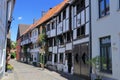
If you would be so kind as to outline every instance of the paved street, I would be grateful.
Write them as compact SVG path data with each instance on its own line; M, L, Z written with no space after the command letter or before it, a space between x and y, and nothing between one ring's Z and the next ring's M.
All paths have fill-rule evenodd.
M15 67L14 68L13 72L7 72L3 78L2 80L85 80L83 79L82 79L79 77L74 76L69 74L58 72L60 73L51 70L45 69L44 70L39 67L35 67L31 65L19 62L15 60L11 60L10 63L11 64Z
M9 73L5 75L8 76L11 76L11 78L9 77L9 79L7 80L13 80L14 77L14 80L69 80L65 78L59 74L53 71L48 70L46 69L42 70L41 68L32 66L32 65L25 64L20 62L14 61L16 60L11 60L10 63L14 66L14 70L13 73ZM4 80L6 80L5 78Z

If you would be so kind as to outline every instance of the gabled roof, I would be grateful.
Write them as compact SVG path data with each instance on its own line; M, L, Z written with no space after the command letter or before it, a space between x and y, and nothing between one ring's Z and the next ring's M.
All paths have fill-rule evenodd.
M51 9L49 10L48 11L45 15L33 24L22 34L24 35L25 34L30 30L34 28L48 20L58 13L65 5L67 3L68 3L69 0L65 0L59 4Z
M24 24L19 24L18 26L17 39L21 37L24 32L28 29L30 25Z

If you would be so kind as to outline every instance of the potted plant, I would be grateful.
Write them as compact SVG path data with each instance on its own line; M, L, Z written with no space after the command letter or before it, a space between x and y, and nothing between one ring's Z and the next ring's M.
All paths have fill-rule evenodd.
M100 60L101 60L103 59L99 56L97 56L93 58L88 61L87 63L91 65L93 71L96 77L95 80L102 80L101 77L100 73L99 75L98 73L100 69Z
M14 68L13 67L11 64L7 64L7 70L8 72L12 72Z

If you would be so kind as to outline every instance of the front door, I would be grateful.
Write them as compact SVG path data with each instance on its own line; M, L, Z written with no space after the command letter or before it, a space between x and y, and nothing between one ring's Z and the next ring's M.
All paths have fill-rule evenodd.
M89 66L86 62L88 61L89 57L89 48L87 47L89 47L88 43L84 43L86 44L82 44L74 46L74 50L73 48L74 54L74 73L79 75L88 76L89 76L89 70L90 72L89 67Z
M72 53L68 53L67 55L68 61L68 73L71 73L72 63Z

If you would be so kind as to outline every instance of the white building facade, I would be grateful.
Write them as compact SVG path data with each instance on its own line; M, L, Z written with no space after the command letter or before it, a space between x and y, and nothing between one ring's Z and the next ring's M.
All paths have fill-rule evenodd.
M10 24L12 20L12 13L15 1L16 0L0 0L0 79L4 74L5 70L6 58L6 49L7 39L7 35L10 25Z
M120 0L91 0L91 14L92 12L91 16L92 32L91 30L92 34L92 57L99 56L105 58L105 62L104 60L103 63L101 59L100 71L99 73L101 74L104 80L120 80L120 64L119 59L120 61L120 21L119 23L120 19Z

